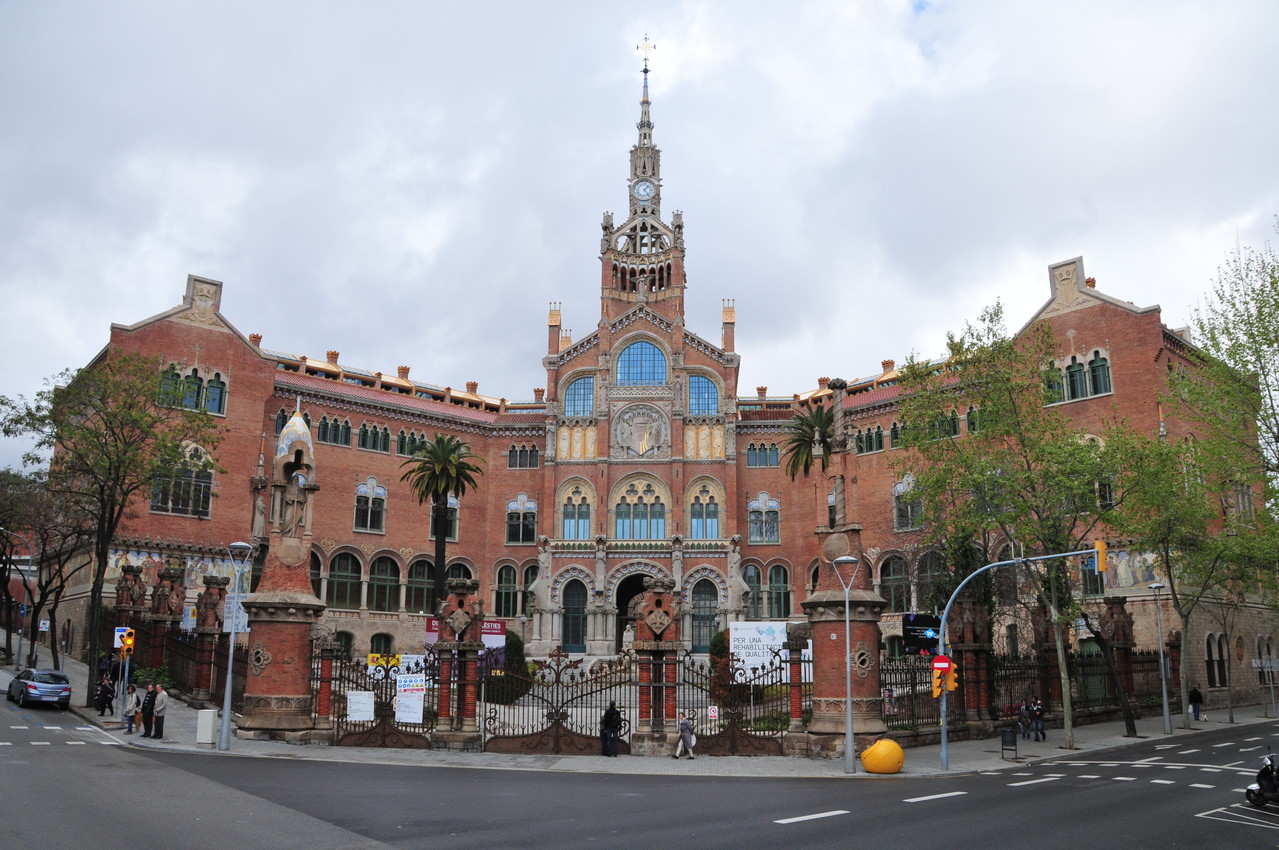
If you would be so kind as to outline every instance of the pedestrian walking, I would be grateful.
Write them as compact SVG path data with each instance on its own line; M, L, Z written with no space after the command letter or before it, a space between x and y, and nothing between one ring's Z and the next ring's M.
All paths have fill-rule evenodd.
M602 755L609 757L617 757L618 743L622 726L622 716L616 705L616 701L610 701L609 707L603 713L601 723Z
M140 722L142 702L133 684L128 684L123 708L126 722L126 735L132 735L135 730L135 724Z
M1046 735L1044 724L1045 707L1039 699L1035 698L1031 703L1029 711L1034 737L1034 741L1046 741Z
M106 714L114 714L114 708L115 688L108 674L104 673L96 689L95 702L100 717Z
M155 699L153 712L154 716L154 730L152 736L153 739L162 739L164 736L164 721L169 699L162 685L158 683L155 686Z
M1201 714L1203 698L1201 691L1197 688L1197 683L1193 683L1188 695L1188 699L1194 720L1199 721L1201 718Z
M141 704L141 710L143 730L142 738L153 738L154 708L157 696L153 682L148 682L146 686L146 691Z
M685 712L679 712L678 719L678 729L679 737L676 751L671 758L679 758L686 752L689 759L694 759L693 749L696 744L696 738L693 729L693 721L687 717Z
M1017 709L1017 723L1020 734L1022 740L1030 740L1031 722L1029 712L1029 705L1027 700L1023 699Z

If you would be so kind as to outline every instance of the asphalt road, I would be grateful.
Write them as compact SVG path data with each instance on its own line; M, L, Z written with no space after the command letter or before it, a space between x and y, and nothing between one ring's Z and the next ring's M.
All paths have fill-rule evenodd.
M1262 812L1245 805L1241 794L1269 744L1279 739L1279 724L1216 730L1173 744L1152 739L1115 754L1114 760L1065 761L983 775L926 779L837 780L665 777L406 767L137 751L66 713L44 708L23 710L4 702L0 711L0 802L5 812L5 847L187 848L530 847L832 847L1095 847L1258 847L1279 844L1279 808Z

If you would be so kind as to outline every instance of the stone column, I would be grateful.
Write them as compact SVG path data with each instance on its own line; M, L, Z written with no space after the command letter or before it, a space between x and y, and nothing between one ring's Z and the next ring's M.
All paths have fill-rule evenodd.
M432 738L433 746L451 749L476 750L481 746L477 720L478 694L478 655L483 648L482 629L485 618L482 600L478 597L479 581L453 578L446 581L448 595L436 611L440 626L440 640L436 645L441 657L440 674L440 721ZM446 677L454 671L458 673L456 698L445 685ZM455 719L451 727L443 722L448 711ZM455 697L456 705L449 703Z
M848 551L852 541L843 533L829 534L823 545L824 562L819 572L817 589L801 604L812 627L813 647L813 681L812 718L808 727L808 752L818 757L842 757L844 753L846 653L852 653L852 688L855 747L862 749L882 737L888 730L882 719L879 656L881 612L888 603L873 590L872 570L863 558L849 594L850 645L845 645L845 615L844 592L830 562L832 554L837 557ZM788 751L803 745L797 736L787 736Z
M196 602L196 685L191 695L194 700L207 702L211 699L214 689L214 660L223 626L223 614L226 592L231 578L223 576L207 575L202 578L206 589L200 593Z
M269 547L257 592L243 603L248 615L250 662L246 677L243 713L238 723L238 730L262 737L307 739L311 728L311 634L327 606L313 594L310 578L312 526L315 493L319 490L310 430L300 413L295 412L280 434L272 467Z
M805 728L803 717L803 668L802 653L807 650L812 634L812 629L810 623L788 623L787 628L787 637L786 646L789 658L788 664L789 682L789 732L803 732Z
M144 616L151 624L151 639L146 654L146 666L156 668L165 666L165 645L168 632L180 621L185 599L185 589L182 583L185 571L181 568L165 566L159 570L156 584L152 591L150 612Z
M631 737L631 753L637 755L660 755L670 751L671 744L667 735L675 732L675 719L677 712L678 654L681 647L679 636L680 611L673 578L661 577L645 577L643 590L634 609L638 615L635 620L635 640L633 645L638 657L641 684L640 699L640 721Z
M1126 596L1104 597L1105 609L1098 622L1098 630L1110 643L1122 685L1126 693L1130 694L1134 693L1134 676L1132 664L1132 655L1135 645L1133 630L1133 617L1126 609Z
M956 603L947 626L947 634L955 662L958 666L960 688L967 721L982 722L988 717L989 701L989 691L985 686L989 681L989 660L992 647L990 640L990 622L986 609L971 596L966 594Z

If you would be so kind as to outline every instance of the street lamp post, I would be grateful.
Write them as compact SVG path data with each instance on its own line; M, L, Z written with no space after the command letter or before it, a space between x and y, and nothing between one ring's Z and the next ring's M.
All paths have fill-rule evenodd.
M844 590L844 640L846 674L845 725L845 774L855 773L855 747L852 686L852 657L850 615L850 594L852 585L856 579L860 565L858 558L848 555L844 555L833 560L833 568ZM841 570L842 565L853 567L849 581L845 583Z
M229 630L227 666L220 732L217 748L221 751L229 750L232 707L232 696L234 653L237 631L238 611L234 610L232 598L229 594L224 603L224 623L229 621ZM244 571L249 567L253 549L252 545L237 541L227 547L232 563L234 576L231 587L238 600Z
M1160 667L1160 674L1162 695L1163 733L1167 735L1172 735L1172 729L1169 705L1167 675L1164 653L1164 645L1160 598L1160 591L1166 587L1163 583L1156 582L1148 586L1155 592L1155 598Z

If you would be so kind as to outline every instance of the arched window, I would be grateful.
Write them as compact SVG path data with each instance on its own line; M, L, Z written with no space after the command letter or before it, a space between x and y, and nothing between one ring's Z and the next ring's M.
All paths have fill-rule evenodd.
M896 661L902 660L905 654L904 649L904 640L902 636L896 635L890 635L885 638L885 654L888 659Z
M343 552L338 554L330 561L326 600L328 607L335 609L359 609L361 598L361 567L355 556L349 553Z
M788 570L783 565L775 564L770 567L768 572L769 588L769 617L773 619L784 619L790 616L791 608L791 595Z
M349 421L329 418L326 416L321 418L317 431L317 441L324 443L349 447L351 436L351 427Z
M666 385L666 358L662 351L654 344L642 340L633 343L621 352L617 360L617 382L619 386L629 385L662 386Z
M973 406L969 406L967 412L967 429L968 433L976 433L980 428L978 411Z
M856 454L862 454L866 453L866 440L862 430L858 429L855 433L854 443Z
M1229 679L1227 667L1229 662L1227 637L1223 634L1218 636L1217 671L1217 679L1219 687L1228 687L1229 683Z
M764 492L748 502L748 520L749 542L754 543L780 543L780 500L770 498L768 493Z
M707 485L702 485L694 496L690 508L689 538L697 540L712 540L720 538L719 525L719 507L714 495Z
M277 437L283 430L288 421L289 415L284 409L279 409L275 418L275 433Z
M743 567L743 578L749 590L749 598L747 606L747 619L758 620L762 618L762 586L761 575L759 567L753 564L749 564Z
M910 591L907 562L903 557L894 555L887 558L881 566L879 595L888 601L888 613L904 613L909 611L910 599Z
M208 413L220 415L225 414L226 392L226 383L222 381L220 373L216 373L206 386L205 393L204 407Z
M915 610L921 611L938 610L944 608L948 595L943 595L943 582L946 574L944 558L940 552L931 551L923 554L920 558L918 568L917 595L916 594L917 605Z
M1055 364L1048 364L1042 374L1044 385L1044 401L1045 405L1058 403L1065 400L1065 389L1061 371Z
M506 544L531 544L536 542L536 527L537 503L527 498L526 494L520 493L517 498L507 503L506 526Z
M718 592L714 583L708 579L702 579L695 584L692 591L692 651L698 653L708 652L711 638L715 631L717 615Z
M468 580L472 579L472 574L470 568L464 564L460 563L454 563L449 566L447 572L447 578L452 579L464 579Z
M210 513L212 485L213 481L212 462L199 446L188 446L185 450L185 459L171 477L162 478L154 480L150 508L151 512L200 517L208 517Z
M385 528L385 505L387 493L386 487L379 484L374 477L356 486L354 530L361 531L383 532Z
M380 432L377 447L378 451L389 453L391 444L389 428L384 426Z
M1205 643L1206 654L1205 657L1205 664L1207 676L1207 683L1209 688L1219 687L1219 683L1217 675L1217 660L1215 657L1215 653L1217 645L1217 639L1215 635L1210 634L1206 636Z
M713 381L706 377L698 375L690 375L688 384L689 396L689 414L694 416L701 415L717 415L719 411L718 396L718 390Z
M779 465L779 451L776 443L767 444L763 443L751 443L748 448L747 467L775 467Z
M876 425L872 432L868 428L867 435L867 452L872 452L883 451L884 447L884 438L882 426Z
M460 503L456 496L451 494L447 496L447 514L448 532L445 539L451 542L456 542L458 538L459 524L459 513ZM435 534L434 521L431 522L431 531L428 539L435 540ZM434 506L432 503L432 511Z
M521 444L512 444L508 451L508 468L515 469L537 468L538 464L538 450L535 445Z
M342 658L349 660L353 657L354 647L354 637L351 632L343 631L339 631L334 635L339 645L339 650Z
M564 403L564 417L576 417L591 416L594 411L594 378L590 376L584 376L576 379L569 384L565 392Z
M388 557L380 557L371 564L370 571L368 597L368 608L372 611L390 612L399 610L399 568L395 561Z
M1093 396L1112 392L1110 371L1107 359L1101 355L1100 351L1095 351L1093 358L1089 363L1089 374Z
M434 612L436 607L436 590L435 571L431 563L425 560L416 560L410 567L408 576L407 589L406 610L413 613L425 614Z
M895 530L901 531L919 528L922 524L922 502L914 490L914 477L908 472L903 477L901 481L894 485L894 524Z
M567 498L563 507L562 532L562 538L568 540L588 540L591 536L591 508L587 497L583 492L581 487L574 487Z
M174 407L181 406L182 396L182 378L172 365L161 377L160 392L160 403L165 406Z
M655 488L650 484L640 482L629 485L621 497L615 509L615 540L656 540L665 539L665 506Z
M497 617L510 618L517 616L519 612L519 589L516 584L516 571L513 565L504 565L498 569L495 605L495 609Z
M381 655L394 655L394 640L392 635L384 633L376 633L371 637L370 646L370 653Z
M201 409L204 391L204 382L199 376L198 370L193 369L190 375L183 379L183 391L182 406L189 409Z
M890 448L895 449L900 449L903 445L902 441L903 437L903 426L895 421L890 425L889 440Z
M574 578L566 584L563 591L563 614L562 643L565 652L585 653L586 648L586 619L587 589L584 583Z
M1078 361L1077 357L1072 356L1069 365L1065 368L1066 382L1066 400L1074 400L1088 396L1087 379L1084 365Z

